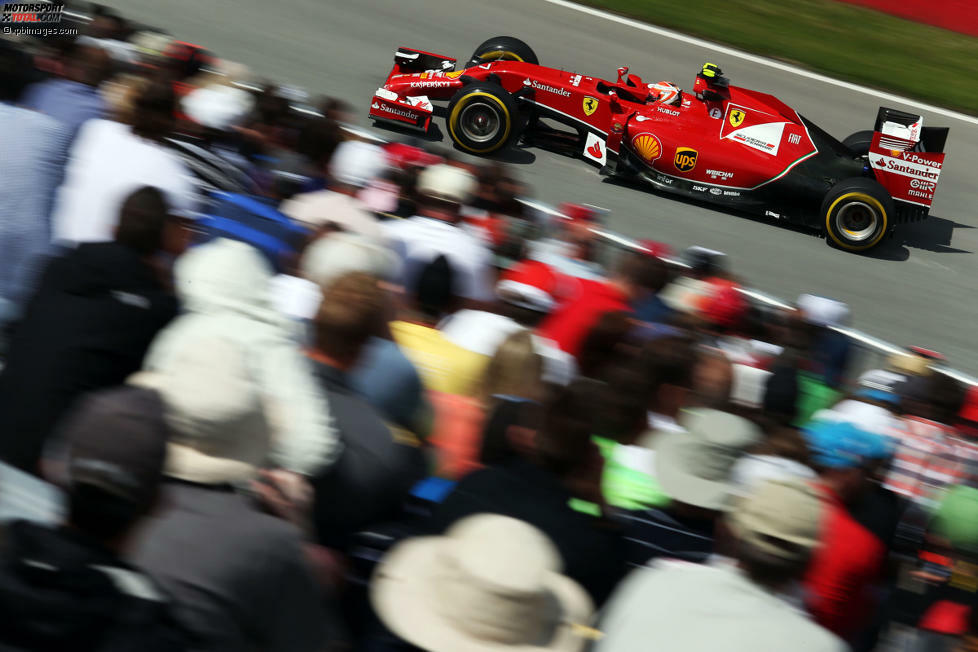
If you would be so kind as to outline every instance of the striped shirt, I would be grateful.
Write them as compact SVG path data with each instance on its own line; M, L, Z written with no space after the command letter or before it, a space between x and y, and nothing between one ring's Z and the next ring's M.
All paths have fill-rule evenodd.
M623 524L627 548L626 559L630 566L635 567L643 566L655 558L671 558L696 563L705 563L714 551L714 521L684 517L665 510L657 509L648 509L639 511L623 511L618 513L618 518Z
M978 446L959 437L954 429L936 422L917 417L903 418L903 428L897 433L899 442L884 484L887 489L908 498L924 508L933 507L940 498L940 491L950 484L963 484L974 486L978 477Z

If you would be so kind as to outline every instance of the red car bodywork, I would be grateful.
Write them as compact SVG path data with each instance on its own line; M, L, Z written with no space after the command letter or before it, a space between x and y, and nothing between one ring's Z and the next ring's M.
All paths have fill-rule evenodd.
M620 68L616 82L521 61L492 61L455 71L456 59L402 47L396 54L394 68L373 98L369 115L373 119L427 131L435 111L432 101L449 100L471 81L493 81L515 97L521 110L571 126L580 136L578 153L608 174L621 174L626 166L631 175L652 183L658 189L739 207L798 222L812 223L811 204L817 206L826 192L837 180L862 176L874 177L896 200L899 221L926 218L944 159L943 152L913 151L916 143L877 132L870 148L869 164L772 95L730 85L705 90L706 80L698 76L692 92L683 92L678 105L661 104L650 97L650 84ZM419 59L436 65L422 72L417 69Z

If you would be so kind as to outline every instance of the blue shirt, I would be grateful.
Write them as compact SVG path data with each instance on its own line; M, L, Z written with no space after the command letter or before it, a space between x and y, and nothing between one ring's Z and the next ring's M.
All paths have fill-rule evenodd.
M85 121L103 117L106 113L106 104L96 88L77 82L64 79L53 79L30 86L21 103L26 107L44 113L65 124L73 139L79 128Z
M64 126L51 117L26 109L0 103L0 143L3 147L0 159L0 262L0 299L19 304L27 299L32 289L31 284L39 269L38 260L50 251L50 216L55 192L62 179L70 135Z
M423 387L418 372L394 341L374 337L370 339L363 352L359 361L350 374L351 386L390 422L411 429L415 427L424 405Z

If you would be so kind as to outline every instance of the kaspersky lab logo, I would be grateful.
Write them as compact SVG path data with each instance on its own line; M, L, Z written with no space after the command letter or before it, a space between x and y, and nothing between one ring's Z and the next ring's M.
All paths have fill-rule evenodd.
M14 3L0 4L0 23L6 24L19 23L42 24L60 23L61 21L64 4L44 3Z

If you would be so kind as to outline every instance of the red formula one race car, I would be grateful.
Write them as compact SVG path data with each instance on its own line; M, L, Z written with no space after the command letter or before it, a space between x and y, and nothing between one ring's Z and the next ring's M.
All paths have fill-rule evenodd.
M512 37L495 37L480 45L462 70L453 58L404 47L396 51L394 68L372 99L369 115L374 120L428 132L436 111L434 101L447 100L446 123L449 137L462 151L487 155L518 141L578 156L599 166L602 174L648 182L657 189L817 228L835 245L853 252L875 247L896 224L927 218L943 163L948 128L924 127L920 116L880 107L874 130L857 132L840 142L771 95L730 85L716 64L704 64L690 92L668 82L648 83L620 67L616 82L542 66L528 45Z

